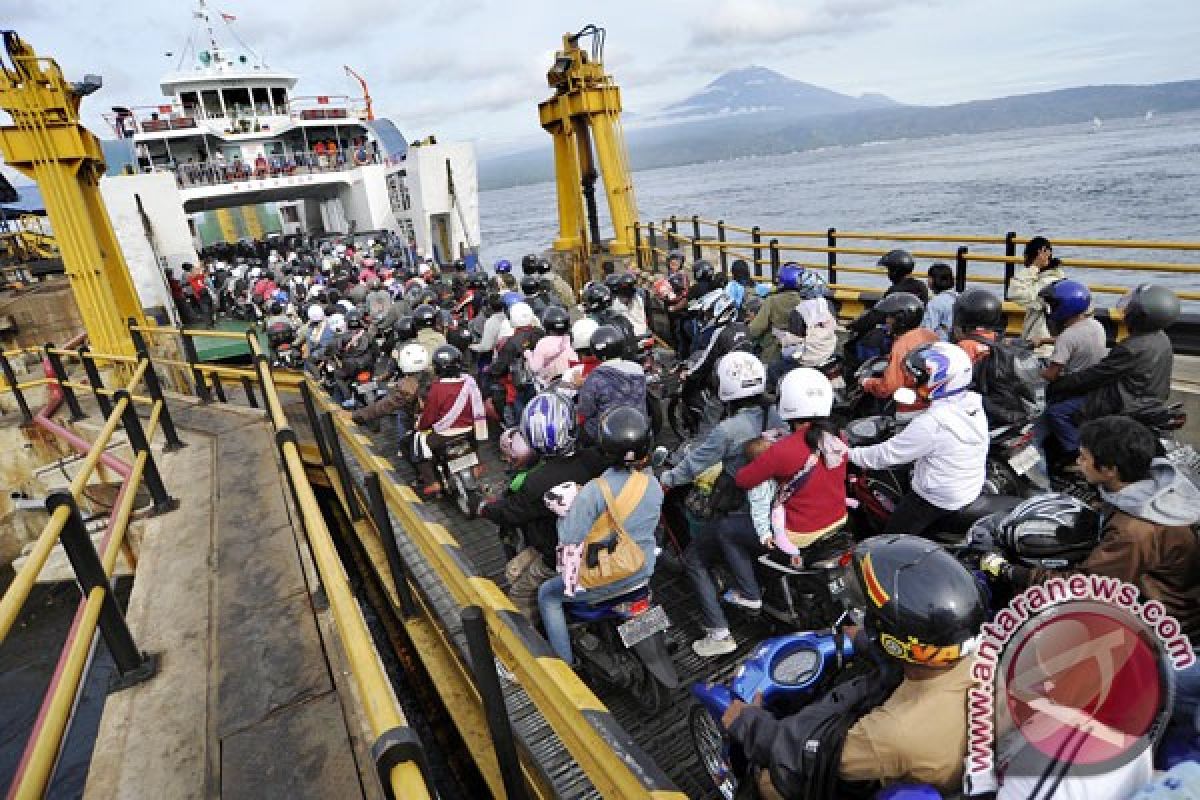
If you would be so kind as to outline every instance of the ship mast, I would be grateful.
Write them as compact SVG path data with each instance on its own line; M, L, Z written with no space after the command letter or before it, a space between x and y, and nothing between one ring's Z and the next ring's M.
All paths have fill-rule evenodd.
M194 16L203 20L209 39L209 49L214 65L220 60L220 49L216 39L209 12L207 5L206 0L197 0L199 10L195 12Z

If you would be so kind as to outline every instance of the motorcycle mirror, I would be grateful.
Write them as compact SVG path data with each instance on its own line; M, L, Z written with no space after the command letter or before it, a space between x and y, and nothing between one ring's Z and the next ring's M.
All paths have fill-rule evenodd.
M669 450L664 446L657 446L653 452L651 458L651 466L656 469L662 467L666 462L669 455Z
M904 405L912 405L916 403L918 399L916 392L912 389L906 387L902 387L894 391L893 398L897 404Z

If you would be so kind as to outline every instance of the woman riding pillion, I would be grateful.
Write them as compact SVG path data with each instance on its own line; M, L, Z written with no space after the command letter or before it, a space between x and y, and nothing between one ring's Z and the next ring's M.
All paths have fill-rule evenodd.
M724 531L753 528L747 498L733 483L733 477L747 461L744 450L747 443L778 423L765 400L766 370L758 358L749 353L733 352L723 357L717 366L718 398L729 408L729 415L717 424L697 446L689 450L680 464L662 474L660 480L664 488L690 484L707 470L719 464L723 477L716 480L707 518L701 518L689 511L689 523L693 537L684 555L685 568L699 600L702 621L708 635L692 644L696 654L707 657L730 653L736 648L709 569L723 559L718 538Z
M560 574L542 584L538 593L538 605L548 641L557 655L569 664L575 664L564 608L566 601L595 603L621 595L648 581L653 573L656 557L655 532L663 503L663 489L645 467L654 442L650 422L642 409L619 406L608 410L600 420L598 448L610 465L604 473L578 490L558 525ZM627 535L636 549L632 556L640 566L611 581L585 580L585 575L595 576L588 568L591 548L603 546L592 540L599 534L617 533Z
M434 451L444 445L452 438L473 432L477 440L487 439L487 423L482 395L474 379L464 372L464 362L462 352L450 345L444 345L434 352L432 362L436 381L429 387L414 439L414 452L417 458L417 469L424 483L423 494L430 496L441 492L442 488L431 462Z

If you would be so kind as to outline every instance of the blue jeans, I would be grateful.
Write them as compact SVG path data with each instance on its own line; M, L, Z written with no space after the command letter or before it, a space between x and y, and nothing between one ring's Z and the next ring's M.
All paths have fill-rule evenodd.
M1196 662L1190 667L1175 673L1176 681L1176 692L1171 722L1173 726L1191 727L1192 733L1200 735L1200 652L1198 652Z
M702 623L706 629L728 629L728 622L720 605L717 588L711 576L710 568L720 563L724 556L720 540L721 530L731 530L737 527L752 527L748 510L741 510L710 520L703 520L687 515L692 538L683 556L685 570L698 599Z
M758 537L749 514L735 513L720 519L717 524L717 538L725 559L731 570L739 591L743 597L749 600L761 600L761 591L754 568L758 556L765 551Z
M401 410L395 413L394 417L395 421L396 433L397 440L402 442L410 429L411 425L411 416L408 411Z
M1073 420L1074 415L1083 408L1086 396L1076 396L1049 405L1035 424L1035 440L1045 459L1044 441L1052 435L1056 438L1064 454L1077 453L1080 447L1080 439L1079 430Z
M538 606L548 642L557 656L569 664L575 663L564 608L565 599L563 579L561 575L555 575L543 583L538 589ZM577 592L573 600L580 596Z

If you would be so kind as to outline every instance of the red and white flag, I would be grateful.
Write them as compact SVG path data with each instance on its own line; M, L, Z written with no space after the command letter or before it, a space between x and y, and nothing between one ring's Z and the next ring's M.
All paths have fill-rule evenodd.
M236 21L237 17L234 15L224 12L219 12L222 19L228 22Z

